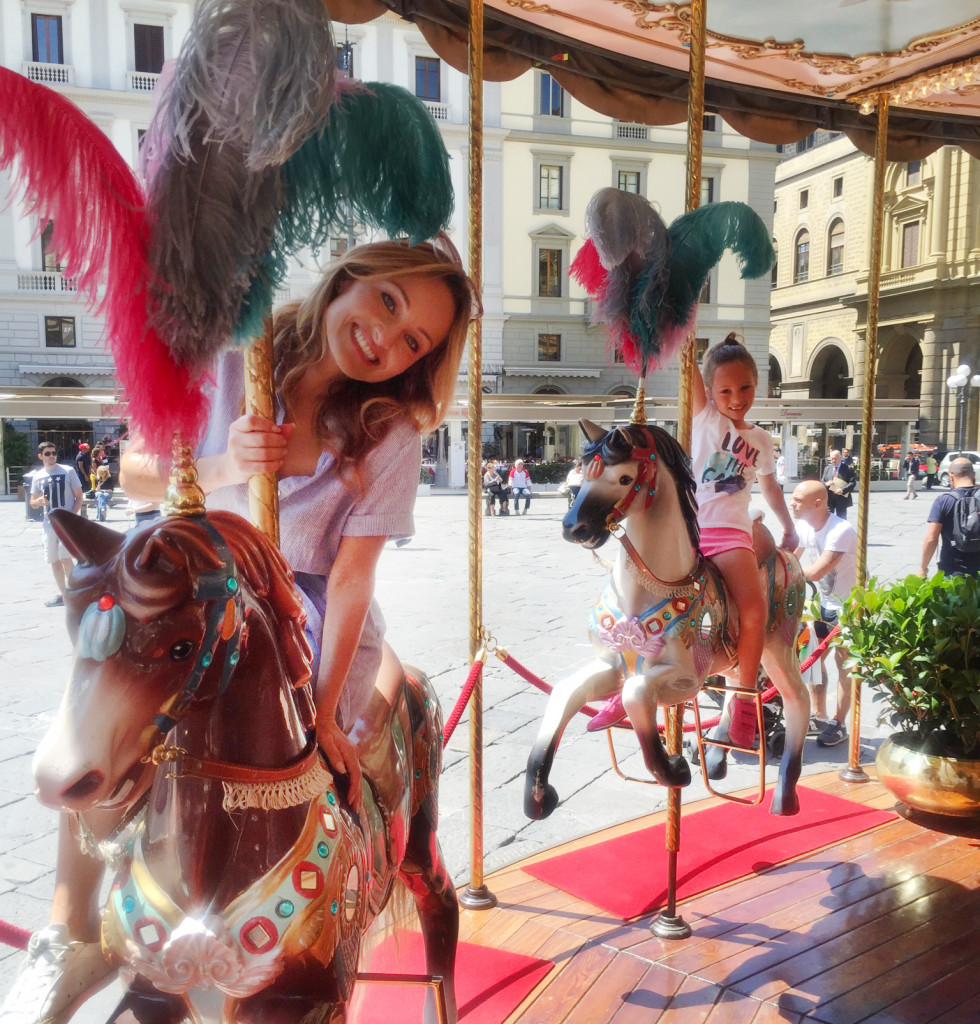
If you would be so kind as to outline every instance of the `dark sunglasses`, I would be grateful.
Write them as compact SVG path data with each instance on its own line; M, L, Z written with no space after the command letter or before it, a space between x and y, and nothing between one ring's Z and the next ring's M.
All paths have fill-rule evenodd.
M57 456L57 450L46 450L41 452L42 456Z

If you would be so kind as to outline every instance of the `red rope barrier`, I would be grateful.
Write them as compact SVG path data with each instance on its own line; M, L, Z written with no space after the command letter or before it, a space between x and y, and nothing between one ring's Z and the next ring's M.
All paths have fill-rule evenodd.
M471 667L466 679L461 693L451 713L444 724L443 733L443 748L446 747L461 718L475 686L481 675L484 663L483 659L478 657Z
M0 920L0 943L14 947L23 950L27 950L29 941L31 936L31 932L27 930L14 925L6 921Z

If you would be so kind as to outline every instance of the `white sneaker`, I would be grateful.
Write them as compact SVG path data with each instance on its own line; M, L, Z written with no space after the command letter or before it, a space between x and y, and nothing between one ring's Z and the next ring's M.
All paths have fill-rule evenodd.
M107 984L117 972L104 958L100 943L69 941L66 926L57 924L48 926L32 935L29 943L26 960L11 990L0 1008L0 1024L61 1024L69 1019L78 1005L90 995Z

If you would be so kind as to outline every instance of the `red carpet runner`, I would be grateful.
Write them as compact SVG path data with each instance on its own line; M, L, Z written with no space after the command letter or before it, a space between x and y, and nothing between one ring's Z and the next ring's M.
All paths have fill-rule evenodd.
M678 899L684 899L812 851L894 819L894 813L880 811L821 792L800 787L801 813L788 818L768 814L769 798L756 808L729 802L681 817L681 849L678 855ZM665 825L661 824L523 867L526 872L625 920L657 911L666 901Z
M553 966L551 962L461 941L458 948L456 971L457 1000L460 1024L501 1024ZM351 1024L399 1024L404 1021L421 1021L425 988L421 986L396 986L363 984L355 1012L351 1016ZM397 955L393 943L385 942L371 955L370 972L424 973L424 955L420 933L399 934Z

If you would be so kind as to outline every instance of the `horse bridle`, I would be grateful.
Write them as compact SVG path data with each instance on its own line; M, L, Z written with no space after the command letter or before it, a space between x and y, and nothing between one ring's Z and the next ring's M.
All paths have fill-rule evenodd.
M207 532L222 563L218 568L201 574L196 581L193 598L209 604L205 629L196 660L181 690L166 701L154 719L155 730L164 738L172 731L193 703L205 674L212 665L218 645L222 640L226 641L224 660L217 695L224 695L240 657L244 619L241 591L234 558L223 537L205 517L196 520ZM282 768L258 768L190 756L184 748L161 742L155 746L147 758L155 765L167 764L167 778L174 779L184 776L213 779L224 782L255 783L287 782L308 772L317 762L319 755L317 742L313 738L297 761Z
M692 571L688 575L678 581L665 581L656 576L646 564L626 534L621 523L636 498L645 487L644 511L649 509L655 497L658 471L658 455L655 437L648 426L640 426L645 444L636 444L622 427L617 428L631 446L628 459L638 461L637 475L633 485L624 497L613 506L606 519L606 528L623 546L627 555L643 576L659 587L669 591L691 586L697 593L703 587L704 558L699 549Z

